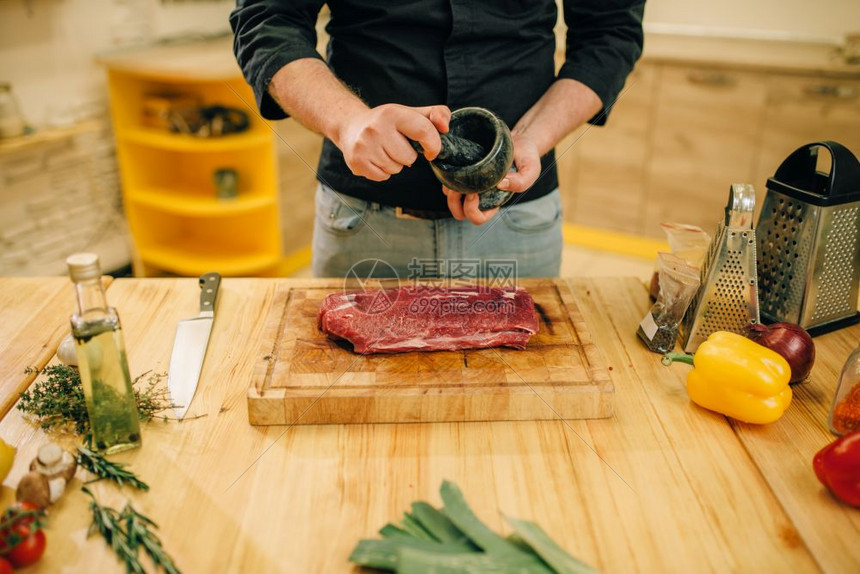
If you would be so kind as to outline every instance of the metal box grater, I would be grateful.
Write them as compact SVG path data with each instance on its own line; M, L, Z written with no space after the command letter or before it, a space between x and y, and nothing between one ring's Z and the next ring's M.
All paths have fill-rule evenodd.
M757 296L755 231L752 226L755 203L755 192L753 186L748 184L732 184L724 219L719 225L701 269L701 285L685 314L681 327L681 339L684 350L691 354L712 333L720 330L742 333L746 324L759 321Z
M757 226L759 261L758 277L761 314L765 322L787 322L800 325L815 336L860 321L857 310L858 288L860 284L860 162L847 148L835 142L825 141L805 145L791 154L768 180L767 192ZM823 148L830 152L831 166L829 174L818 171L818 151Z

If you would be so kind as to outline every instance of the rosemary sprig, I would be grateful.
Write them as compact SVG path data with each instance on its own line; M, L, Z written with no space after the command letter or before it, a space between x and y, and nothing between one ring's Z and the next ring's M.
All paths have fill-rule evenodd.
M85 445L81 445L77 447L77 461L80 466L97 477L95 480L108 479L113 481L121 486L126 483L140 490L145 491L149 491L149 486L141 480L132 472L126 469L124 464L110 461L100 454L91 449L91 439L89 434L85 439Z
M72 432L81 435L86 434L90 429L88 414L79 372L77 368L65 365L50 365L40 371L34 368L28 368L25 372L45 375L45 379L34 383L31 388L21 394L21 400L16 408L36 419L42 429ZM169 399L167 389L159 384L167 375L148 371L135 378L133 382L134 391L140 420L145 421L153 420L157 414L174 406Z
M143 547L144 551L149 555L156 567L161 566L169 574L179 574L179 570L164 549L159 538L149 527L158 528L152 520L136 511L128 502L120 515L125 521L125 531L127 535L129 547L136 553L139 546Z
M144 569L138 558L137 551L130 546L126 532L122 528L122 518L119 512L112 508L100 505L90 490L83 486L81 490L91 497L89 506L92 516L92 522L88 531L88 537L96 532L100 534L118 557L125 563L127 572L138 574L145 574Z

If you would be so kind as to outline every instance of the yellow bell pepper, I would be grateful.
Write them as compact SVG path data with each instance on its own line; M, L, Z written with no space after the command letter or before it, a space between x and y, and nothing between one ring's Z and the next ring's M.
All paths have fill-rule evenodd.
M791 402L792 392L789 383L791 375L790 366L781 355L743 336L728 332L720 331L712 334L698 348L691 360L689 355L667 354L664 358L664 365L676 361L686 362L694 365L687 378L687 391L691 400L700 406L743 422L761 424L771 423L780 418Z

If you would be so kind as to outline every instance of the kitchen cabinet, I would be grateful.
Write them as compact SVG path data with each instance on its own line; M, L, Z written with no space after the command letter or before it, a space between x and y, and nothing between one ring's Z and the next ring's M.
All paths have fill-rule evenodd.
M763 126L754 179L757 186L763 189L767 179L788 155L803 144L827 139L841 142L860 157L860 79L836 78L813 76L784 76L771 74L768 78L767 92Z
M790 153L806 143L824 139L839 141L860 156L860 67L834 61L833 48L792 43L708 38L681 38L647 34L645 54L632 74L605 127L589 128L559 162L566 221L637 235L663 238L660 222L675 221L699 225L710 233L722 217L730 184L737 182L753 183L757 191L757 208L763 203L767 180Z
M572 214L575 221L586 221L588 226L625 230L636 230L639 226L646 199L646 171L650 153L649 140L653 119L651 111L657 70L652 67L640 66L631 74L626 88L611 115L609 128L589 126L577 131L573 138L557 146L557 153L562 154L559 164L559 175L565 198L569 198L565 211ZM572 191L568 184L574 182Z
M222 57L223 47L203 43L190 46L174 46L104 58L108 73L111 109L121 175L123 203L133 242L133 264L135 276L170 274L194 276L217 269L223 276L276 274L282 253L276 156L272 131L253 109L253 96L234 61ZM172 131L163 115L172 109L196 109L200 106L222 106L245 111L249 120L248 129L235 133L205 137ZM218 192L217 173L235 177L234 193Z
M659 84L655 94L654 121L650 143L650 161L645 173L646 198L637 232L648 235L650 230L660 231L659 223L667 221L687 222L692 217L710 233L725 207L730 182L749 182L753 174L757 134L761 128L760 112L765 96L765 80L753 73L682 66L664 66L656 70Z
M302 264L301 252L306 245L309 252L313 229L315 206L314 200L317 183L316 172L323 141L323 137L305 128L293 118L271 123L278 135L276 141L279 173L283 174L280 183L280 207L282 226L281 232L286 258L296 262L301 267L308 263Z

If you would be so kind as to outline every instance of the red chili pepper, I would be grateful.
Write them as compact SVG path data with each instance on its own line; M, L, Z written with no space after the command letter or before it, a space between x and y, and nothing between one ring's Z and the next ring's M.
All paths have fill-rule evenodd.
M821 449L813 458L813 466L815 473L818 478L836 498L851 506L860 506L860 430L845 435Z

